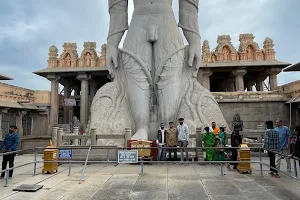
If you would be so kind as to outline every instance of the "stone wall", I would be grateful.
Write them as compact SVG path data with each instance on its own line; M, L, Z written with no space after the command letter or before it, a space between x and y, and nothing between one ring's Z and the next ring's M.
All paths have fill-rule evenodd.
M220 109L221 109L226 120L229 126L231 126L233 117L237 112L244 122L244 127L247 129L256 129L258 124L264 124L265 121L271 120L275 120L279 118L283 120L285 125L289 126L289 107L283 102L261 102L237 102L236 103L232 102L219 102Z
M289 126L289 107L286 103L289 99L289 97L277 91L270 92L223 92L213 93L216 100L219 104L221 110L229 126L231 126L234 114L238 113L244 122L244 127L247 129L256 129L258 125L264 124L265 121L270 120L275 120L279 118L283 120L285 125Z

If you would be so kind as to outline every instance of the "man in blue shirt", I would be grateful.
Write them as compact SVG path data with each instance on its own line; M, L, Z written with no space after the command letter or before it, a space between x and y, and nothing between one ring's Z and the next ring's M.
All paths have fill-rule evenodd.
M287 156L290 154L290 147L289 149L290 143L290 131L288 127L284 126L283 127L283 123L281 119L277 119L276 122L277 127L274 129L279 132L280 145L280 149L279 153L283 154ZM276 160L276 167L279 171L280 168L281 160L283 157L279 155L277 155ZM290 172L291 172L291 163L290 159L287 158L289 157L285 157L285 159L287 163L287 171Z
M10 126L9 133L6 134L4 138L3 144L0 147L0 149L1 151L4 146L5 148L5 153L8 152L12 152L17 150L17 147L19 143L19 137L17 133L16 134L17 128L16 126ZM14 165L14 161L15 153L11 153L13 154L4 155L3 158L2 166L2 170L5 170L7 166L7 163L9 163L9 168L12 168ZM11 178L13 174L13 170L10 170L9 173L9 178ZM4 178L5 172L2 172L1 174L1 178Z

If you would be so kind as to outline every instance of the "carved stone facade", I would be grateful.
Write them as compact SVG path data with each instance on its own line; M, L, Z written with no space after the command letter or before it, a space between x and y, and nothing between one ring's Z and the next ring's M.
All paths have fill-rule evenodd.
M78 56L77 47L77 43L64 43L63 47L63 51L58 58L58 50L56 46L52 45L49 49L48 68L65 67L104 67L105 65L106 45L102 45L102 52L100 58L98 55L96 49L96 42L84 42L84 48L79 58Z
M240 43L237 51L233 45L232 46L230 35L222 35L218 36L217 41L217 46L214 50L210 52L209 42L206 39L203 43L202 50L202 59L203 63L227 62L254 61L275 61L275 54L273 40L267 37L264 42L263 49L260 49L258 45L254 40L253 34L240 34L239 39Z

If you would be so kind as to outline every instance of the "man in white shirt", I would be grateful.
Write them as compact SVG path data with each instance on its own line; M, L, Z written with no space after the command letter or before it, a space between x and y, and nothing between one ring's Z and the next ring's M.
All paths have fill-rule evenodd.
M178 132L178 136L179 146L182 147L186 147L188 146L189 134L188 126L184 123L184 119L183 118L179 118L179 125L177 127ZM189 161L189 158L188 149L185 149L186 157L186 161ZM183 161L183 149L181 149L181 161Z
M166 137L167 131L164 127L164 123L161 123L160 128L158 131L156 143L157 143L159 148L158 149L157 161L160 161L162 158L162 161L165 161L166 159L166 151L165 147L166 143Z

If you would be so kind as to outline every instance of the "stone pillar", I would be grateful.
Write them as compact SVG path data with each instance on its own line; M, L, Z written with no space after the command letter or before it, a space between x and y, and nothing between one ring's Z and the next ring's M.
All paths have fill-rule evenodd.
M58 128L57 135L57 147L64 145L63 144L63 128Z
M210 76L214 73L210 70L212 69L202 68L200 68L197 77L198 82L202 85L202 86L210 91Z
M24 131L23 128L23 116L28 112L26 111L18 111L16 117L16 125L18 129L19 136L23 136Z
M79 132L79 128L78 127L74 127L73 129L73 133L74 135L78 135ZM79 139L74 139L73 141L73 145L78 146L79 145L78 140Z
M271 91L276 89L278 87L277 74L278 74L283 70L280 68L270 68L272 69L268 69L267 72L269 74L270 88Z
M52 143L56 148L58 145L58 131L59 127L53 127L52 130Z
M85 73L83 74L79 74L77 75L77 79L81 81L81 88L80 105L80 121L82 125L83 130L85 130L87 126L88 121L89 109L89 102L88 104L89 95L88 80L90 79L90 75L89 75Z
M202 145L202 135L201 128L196 128L196 147L201 147Z
M66 99L70 97L71 89L69 85L68 81L65 81L64 86L64 99ZM66 124L70 123L69 113L70 107L68 106L64 106L64 123Z
M95 146L96 144L97 146L97 134L96 136L97 131L96 128L91 128L90 135L91 133L91 145Z
M129 147L128 144L128 140L131 140L132 134L131 128L125 128L125 145L124 146L128 148Z
M242 68L238 68L238 69L232 71L232 72L235 76L235 85L236 91L243 91L245 90L244 85L244 81L243 76L247 73L246 69Z
M59 84L58 79L59 81L60 76L56 75L47 75L47 79L51 81L51 89L50 106L50 130L52 129L53 125L58 124L58 115L59 103L59 99L58 88Z
M256 90L259 91L263 91L264 89L264 81L266 78L266 76L258 76L260 77L256 78Z

